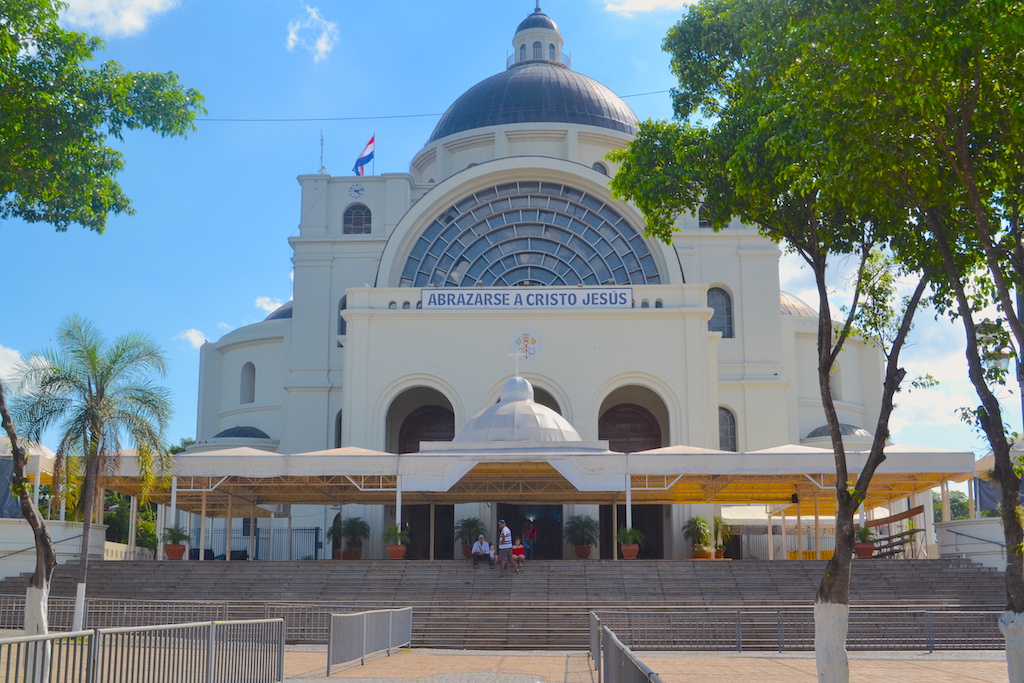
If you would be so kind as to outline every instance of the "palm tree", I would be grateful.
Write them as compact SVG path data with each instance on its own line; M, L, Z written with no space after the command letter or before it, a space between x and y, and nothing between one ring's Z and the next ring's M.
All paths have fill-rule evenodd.
M155 485L158 476L171 470L172 462L162 436L172 414L169 390L152 382L152 375L164 376L167 363L162 351L151 338L140 333L127 333L108 343L94 323L73 314L62 322L57 333L57 348L34 353L17 367L16 376L21 390L13 405L28 438L40 439L44 431L55 429L60 440L56 455L54 481L59 482L68 457L81 456L84 473L80 502L83 524L78 583L73 629L81 630L84 619L84 599L88 565L88 550L100 473L116 471L123 436L136 450L143 491Z

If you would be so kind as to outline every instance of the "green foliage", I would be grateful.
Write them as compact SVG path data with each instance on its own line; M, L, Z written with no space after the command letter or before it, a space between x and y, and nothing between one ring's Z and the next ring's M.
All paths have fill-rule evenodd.
M106 541L121 543L128 543L129 535L131 505L129 496L111 491L106 491L104 523L107 527L106 534ZM156 548L156 509L152 502L138 506L138 518L136 524L136 543L138 547Z
M382 538L387 545L401 545L406 543L410 540L409 532L395 524L390 524L385 527L385 529L382 534Z
M568 543L575 546L586 546L596 544L599 538L600 526L598 521L588 515L573 515L566 519L563 530L563 533Z
M184 529L179 525L165 528L161 536L162 542L166 544L178 545L191 540L190 537Z
M168 453L172 455L185 452L187 448L195 443L195 439L186 437L182 437L178 444L169 446Z
M368 538L370 534L370 525L360 517L354 516L342 518L338 515L334 519L326 534L328 539L336 546L344 539L346 547L352 547L361 546L364 539Z
M195 115L205 112L201 93L181 85L175 73L127 72L115 61L96 63L95 54L105 48L100 39L60 28L57 15L65 4L54 0L20 0L3 4L3 32L0 36L0 147L0 219L19 218L28 222L46 222L62 232L74 223L102 234L110 214L132 213L131 202L114 178L125 165L122 154L107 144L109 140L122 140L126 131L147 129L164 136L184 136L194 128Z
M708 520L701 516L694 516L686 520L682 530L684 538L690 540L693 545L710 545L711 541L712 527Z
M873 542L875 539L875 535L872 529L863 525L857 529L855 533L856 542L864 543Z
M463 545L473 545L481 534L486 534L486 527L482 520L476 517L467 517L457 521L455 528L455 535L457 540Z
M721 549L726 547L731 539L733 534L733 530L732 525L723 518L719 516L714 516L712 522L712 540L717 548Z
M630 527L624 527L619 529L616 535L616 538L619 543L628 545L633 544L642 544L644 540L644 536L642 532L637 529Z
M969 518L969 499L965 492L957 490L950 490L949 495L950 513L953 520ZM938 492L932 491L932 496L934 516L934 520L950 521L943 519L941 497Z
M83 475L81 509L83 515L82 554L87 554L99 474L110 470L116 462L115 455L124 447L134 446L143 498L158 482L159 477L171 471L173 461L166 451L163 435L172 413L169 390L153 383L152 376L166 373L167 363L162 351L149 337L138 333L128 333L108 342L93 323L77 316L69 316L59 326L56 337L57 347L33 353L16 367L16 380L19 392L13 403L19 421L28 436L38 441L44 431L54 429L60 441L56 452L54 479L59 485L80 462ZM88 564L86 559L80 566L79 581L85 584ZM78 454L82 460L71 458L69 454Z

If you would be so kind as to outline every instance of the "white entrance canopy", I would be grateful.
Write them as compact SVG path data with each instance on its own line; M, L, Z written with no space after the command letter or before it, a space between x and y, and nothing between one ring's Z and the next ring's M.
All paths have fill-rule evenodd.
M801 500L818 499L822 515L834 510L834 458L831 450L793 444L740 453L678 445L629 454L609 451L605 442L424 442L421 452L399 455L353 447L292 454L249 448L192 451L175 456L176 502L179 508L199 512L205 492L207 516L224 516L233 497L235 505L337 504L342 503L393 504L400 491L404 503L434 502L446 504L482 501L549 504L626 502L627 478L633 504L719 503L784 505L796 496ZM974 456L971 452L893 445L886 448L886 459L875 473L865 506L872 507L934 488L945 481L964 478L974 471ZM135 463L125 456L119 474L102 477L103 487L135 495L140 493ZM860 472L868 456L864 450L846 453L852 477ZM171 486L154 491L149 498L164 505L171 501Z

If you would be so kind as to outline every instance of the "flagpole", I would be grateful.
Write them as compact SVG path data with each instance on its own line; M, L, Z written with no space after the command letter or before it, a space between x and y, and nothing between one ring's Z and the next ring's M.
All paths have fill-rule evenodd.
M375 175L375 161L376 155L375 150L375 131L371 139L373 139L374 141L374 157L372 161L371 175Z

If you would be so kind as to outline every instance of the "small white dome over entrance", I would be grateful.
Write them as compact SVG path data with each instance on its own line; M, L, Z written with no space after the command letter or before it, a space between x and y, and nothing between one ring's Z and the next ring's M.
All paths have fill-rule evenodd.
M522 377L512 377L504 383L498 403L485 409L468 420L464 426L455 437L455 442L515 441L548 442L582 441L581 437L568 421L552 409L534 402L534 392L531 383Z

